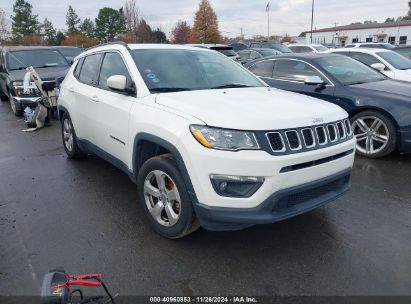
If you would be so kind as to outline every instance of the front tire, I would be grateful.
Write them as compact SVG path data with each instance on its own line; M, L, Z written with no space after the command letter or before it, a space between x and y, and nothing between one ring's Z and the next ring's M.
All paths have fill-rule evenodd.
M137 181L139 201L143 208L150 224L157 233L167 238L174 239L180 238L196 230L199 226L194 213L192 203L189 196L183 179L177 167L175 162L170 155L163 155L154 157L145 162L139 172Z
M18 116L22 116L22 110L18 109L17 110L17 106L15 102L11 99L10 100L10 104L12 111L13 112L15 116L20 117Z
M388 155L394 151L397 145L397 129L393 121L385 115L379 112L371 110L367 110L354 115L351 119L352 129L357 140L357 154L363 156L371 158L380 158Z
M9 101L9 99L6 94L2 91L0 91L0 100L3 102Z
M61 129L62 137L64 148L69 159L77 159L85 157L85 154L81 149L78 144L78 140L76 136L74 128L71 120L68 114L64 113L62 118L61 125Z

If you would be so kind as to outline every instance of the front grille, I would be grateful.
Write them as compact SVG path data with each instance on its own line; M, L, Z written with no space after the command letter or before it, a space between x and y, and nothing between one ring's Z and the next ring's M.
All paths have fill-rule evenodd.
M321 148L337 144L352 138L352 132L348 118L347 119L323 125L319 125L310 127L305 127L288 130L277 130L265 133L266 138L271 148L271 152L274 154L279 154L303 152L308 150Z

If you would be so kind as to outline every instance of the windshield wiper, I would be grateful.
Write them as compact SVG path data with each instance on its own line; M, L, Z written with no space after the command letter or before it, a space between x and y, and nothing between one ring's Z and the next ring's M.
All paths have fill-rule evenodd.
M161 92L159 93L172 92L189 91L193 90L188 88L169 87L164 87L162 88L154 88L149 90L152 92Z
M11 69L9 70L22 70L28 68L24 66L20 66L22 67L19 67Z
M243 84L235 83L230 83L232 84L227 84L219 86L209 88L212 89L217 89L234 88L239 88L254 87L252 86L251 86Z

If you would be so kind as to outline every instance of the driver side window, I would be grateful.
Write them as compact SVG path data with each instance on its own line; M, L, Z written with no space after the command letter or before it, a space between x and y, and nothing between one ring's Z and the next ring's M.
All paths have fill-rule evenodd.
M371 55L363 53L353 52L352 51L351 56L352 58L357 60L369 66L376 63L383 63L375 57Z
M105 54L102 64L98 84L99 87L106 90L110 90L107 85L107 80L110 76L117 75L124 75L127 80L127 86L131 85L132 80L127 68L120 54L114 52L110 52Z

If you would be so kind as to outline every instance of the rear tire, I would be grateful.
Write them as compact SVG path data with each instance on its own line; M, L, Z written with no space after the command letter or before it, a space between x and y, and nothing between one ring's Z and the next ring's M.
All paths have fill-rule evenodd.
M139 172L137 181L138 191L138 199L143 208L149 222L153 229L159 234L166 238L175 239L181 238L193 232L200 227L196 219L191 201L183 179L173 158L169 155L163 155L151 158L144 163Z
M63 144L65 150L67 155L69 159L75 159L84 158L86 155L81 149L78 144L78 140L76 136L74 128L71 120L68 114L64 113L61 122L61 129Z
M367 110L354 115L351 119L352 129L357 140L357 146L356 153L362 156L372 158L381 158L390 154L397 148L397 129L395 123L387 116L377 111Z
M11 99L10 100L10 104L12 111L13 112L15 116L19 117L22 116L22 110L18 109L17 110L17 106L15 102Z

